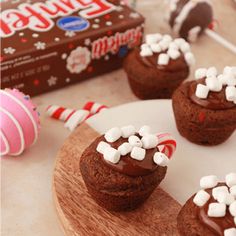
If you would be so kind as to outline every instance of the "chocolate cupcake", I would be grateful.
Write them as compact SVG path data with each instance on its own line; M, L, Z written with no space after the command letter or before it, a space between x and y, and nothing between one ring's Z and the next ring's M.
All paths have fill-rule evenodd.
M213 12L210 0L170 0L170 9L169 24L175 33L181 37L191 42L195 41L204 31L208 27L212 21L213 17Z
M176 123L178 130L183 137L194 143L202 145L216 145L222 143L230 137L236 128L236 67L225 67L223 74L217 75L217 70L213 67L208 69L202 68L196 70L195 76L197 80L187 82L181 85L173 94L172 103Z
M99 137L86 149L82 155L80 162L80 168L82 176L89 193L98 204L111 211L125 211L135 209L147 199L159 184L165 176L169 159L175 149L176 143L168 134L153 135L148 126L142 127L137 134L133 125L120 128L113 128L106 132L106 134Z
M145 43L141 44L141 49L137 48L130 52L124 62L124 69L126 72L130 86L134 94L141 99L171 98L173 91L181 84L183 80L187 78L189 74L189 66L194 63L194 57L190 50L190 46L185 40L180 38L173 40L170 35L150 34L146 36Z
M201 236L236 236L236 173L230 173L225 178L226 182L219 182L217 177L213 175L203 177L200 181L200 185L202 189L199 191L188 200L182 208L177 218L177 222L178 230L181 236L188 236L192 235Z

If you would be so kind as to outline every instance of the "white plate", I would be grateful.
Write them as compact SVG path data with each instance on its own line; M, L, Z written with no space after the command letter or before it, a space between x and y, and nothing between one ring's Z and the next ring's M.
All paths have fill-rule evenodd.
M146 124L151 126L154 132L159 132L166 131L171 133L177 140L177 149L168 168L167 176L161 184L161 187L182 204L195 192L199 189L199 179L205 175L214 174L218 176L223 180L225 174L233 171L236 172L236 132L225 142L223 144L212 147L208 147L192 144L181 136L179 134L176 128L170 100L151 100L147 101L142 101L126 104L112 108L91 118L87 122L88 124L100 133L103 133L111 127L132 124L138 128L141 126Z

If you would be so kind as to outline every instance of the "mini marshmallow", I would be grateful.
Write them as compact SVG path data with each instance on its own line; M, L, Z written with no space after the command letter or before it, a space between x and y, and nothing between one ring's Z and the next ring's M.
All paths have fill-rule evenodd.
M173 49L178 50L179 49L178 45L174 42L171 42L169 45L169 49Z
M234 201L230 204L229 209L230 214L234 217L236 217L236 200Z
M234 198L234 196L229 193L220 192L218 195L216 200L220 203L225 203L223 204L230 205L232 202L233 204Z
M96 149L97 151L98 152L102 154L104 154L106 148L112 147L110 146L111 145L103 141L100 141Z
M194 55L190 52L188 52L184 54L184 58L188 65L191 66L195 64L195 59Z
M169 44L172 40L172 37L170 35L166 34L164 36L163 34L162 40L165 41L169 42Z
M168 157L163 153L159 152L156 152L154 155L153 159L154 163L155 163L160 166L164 167L168 165L169 161Z
M119 162L120 158L120 152L114 148L110 147L109 147L105 149L103 156L105 160L115 164Z
M150 34L146 35L146 36L145 40L147 44L151 44L156 43L162 39L162 35L157 33L158 34Z
M143 48L142 50L141 48L140 56L145 57L154 55L153 54L153 53L151 49L149 48Z
M128 140L128 141L130 144L131 145L134 147L140 147L141 148L142 147L142 143L140 139L138 139L140 138L134 135L133 135L129 137Z
M224 231L224 236L236 236L236 228L230 228L225 230Z
M158 59L158 60L157 64L160 65L168 65L169 61L169 56L167 54L163 53L161 54L159 54Z
M134 135L136 131L135 127L131 125L127 125L129 126L125 126L121 128L122 136L123 138L127 138L131 136L132 135Z
M208 175L210 176L205 176L200 179L200 187L204 189L211 188L215 187L218 183L218 179L217 176L213 175Z
M122 144L118 147L118 150L122 156L124 156L131 152L133 148L133 147L130 143L126 142Z
M226 82L228 86L236 86L236 79L232 74L228 74L227 76L226 74Z
M218 92L222 90L222 85L219 80L215 77L208 77L207 79L206 77L206 81L205 79L207 87L211 90L210 91Z
M236 87L232 86L227 86L225 90L225 93L227 101L235 101L236 99Z
M236 226L236 217L234 217L234 222Z
M106 132L104 136L107 142L108 142L112 143L116 141L120 138L122 133L121 134L121 129L117 127L113 127L115 128L112 128Z
M201 190L197 192L193 199L193 201L197 206L201 207L205 205L210 198L210 196L206 191L202 190Z
M174 60L180 57L180 55L181 55L179 51L175 49L169 49L167 52L168 56L172 59Z
M220 187L216 187L212 189L212 195L215 200L217 199L220 193L227 193L225 194L229 193L228 188L227 186L218 186Z
M151 47L147 44L145 43L141 45L141 50L143 50L144 48L144 50L148 48L149 50L150 48Z
M227 85L227 81L228 75L225 75L221 74L217 76L217 78L220 82L222 85Z
M158 139L157 136L150 134L148 135L143 136L141 140L142 142L143 148L148 149L154 148L156 147L158 143Z
M216 77L217 75L217 69L214 67L210 67L207 69L206 76L207 77Z
M198 98L205 99L208 97L209 89L208 87L202 84L198 84L196 90L195 94Z
M227 183L228 187L232 187L232 186L236 185L236 173L228 173L230 174L226 175L225 179L226 181L226 185Z
M230 190L230 194L234 196L236 200L236 185L235 185L231 187Z
M157 53L161 52L162 50L159 44L151 44L150 47L152 51L152 52Z
M226 66L225 68L224 66L223 73L224 74L234 74L234 67Z
M159 43L160 46L163 51L166 51L164 50L168 49L169 45L169 41L167 41L161 40Z
M132 150L130 155L131 157L132 158L136 160L142 161L145 157L146 153L146 150L140 147L134 147Z
M207 69L205 68L200 68L196 70L195 73L195 77L196 79L200 79L206 77Z
M138 132L140 136L145 136L143 135L151 134L151 128L149 126L145 125L146 126L142 126L139 130L139 132Z
M187 42L182 38L177 38L175 39L174 40L174 41L179 47L183 44Z
M190 51L190 47L189 43L185 42L183 43L181 43L180 48L180 50L184 53L186 53Z
M210 203L209 205L208 212L208 216L211 217L224 217L226 213L226 205L223 203Z

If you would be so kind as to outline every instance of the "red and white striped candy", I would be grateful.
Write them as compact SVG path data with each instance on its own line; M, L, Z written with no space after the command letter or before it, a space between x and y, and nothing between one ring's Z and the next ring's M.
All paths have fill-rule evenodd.
M159 133L158 135L157 133L158 141L158 145L157 145L160 151L161 152L165 154L168 158L172 158L171 157L175 151L176 149L176 142L174 138L168 133Z
M74 109L70 109L56 105L50 105L46 110L46 114L47 114L52 118L57 119L62 121L66 121L77 111Z
M72 114L68 120L66 121L65 126L67 128L72 131L80 124L86 120L89 116L89 111L82 109L80 110L78 110Z
M98 113L107 109L108 107L99 103L93 102L89 101L91 102L87 102L82 109L87 110L91 113L89 114L93 114L93 115Z

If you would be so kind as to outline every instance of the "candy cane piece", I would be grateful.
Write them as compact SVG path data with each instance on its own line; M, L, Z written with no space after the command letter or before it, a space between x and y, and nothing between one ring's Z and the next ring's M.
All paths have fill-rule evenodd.
M73 114L67 121L64 126L70 130L71 131L72 131L80 124L86 120L86 119L89 115L89 111L81 109L82 110L78 110L75 112Z
M76 112L76 110L74 109L70 109L58 106L59 105L50 105L46 110L46 114L52 118L57 119L63 121L67 121L74 112Z
M83 108L84 110L88 110L91 114L96 114L102 111L102 110L106 110L108 107L99 103L89 101L89 102L86 103Z
M171 157L175 151L176 149L176 142L174 138L168 133L159 133L158 135L157 133L158 141L158 145L157 145L160 151L161 152L165 154L168 158L172 158Z

